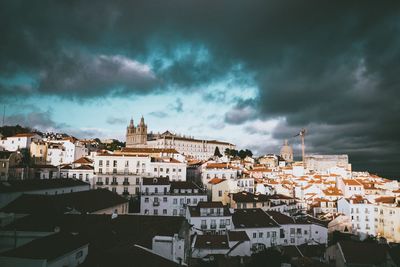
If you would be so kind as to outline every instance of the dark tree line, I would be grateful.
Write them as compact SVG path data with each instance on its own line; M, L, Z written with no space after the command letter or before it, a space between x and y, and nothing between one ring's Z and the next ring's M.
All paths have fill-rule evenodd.
M247 157L247 156L252 157L253 155L252 151L248 150L250 149L241 150L237 151L239 150L231 149L227 148L225 151L225 155L235 158L240 157L238 158L243 159Z

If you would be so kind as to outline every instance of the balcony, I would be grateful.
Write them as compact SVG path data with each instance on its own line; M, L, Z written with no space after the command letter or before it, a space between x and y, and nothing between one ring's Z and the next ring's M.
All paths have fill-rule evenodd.
M216 229L217 227L217 225L215 224L211 224L210 227L210 229Z
M129 192L127 191L125 191L121 194L125 196L129 196Z
M125 181L124 180L123 185L129 185L131 184L127 181Z
M203 230L207 229L207 225L202 224L201 227L202 231Z
M118 185L118 182L113 182L115 181L111 182L111 185Z
M226 225L225 224L221 224L220 223L219 228L222 229L226 228Z
M161 204L157 201L155 202L153 202L153 206L157 207L158 206Z
M103 182L96 182L96 185L103 185Z

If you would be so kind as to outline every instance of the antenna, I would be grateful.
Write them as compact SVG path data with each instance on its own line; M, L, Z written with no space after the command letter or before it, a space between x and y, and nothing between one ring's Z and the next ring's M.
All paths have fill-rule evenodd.
M302 148L302 156L303 166L305 166L305 161L304 163L305 157L305 140L306 130L304 127L298 134L293 137L300 136L301 140Z

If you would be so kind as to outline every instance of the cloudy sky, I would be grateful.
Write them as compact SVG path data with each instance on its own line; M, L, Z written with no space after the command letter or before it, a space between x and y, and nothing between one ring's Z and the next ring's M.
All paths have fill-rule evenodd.
M132 116L136 123L142 114L152 131L168 130L201 138L216 138L236 143L239 148L249 148L258 154L276 152L285 138L294 144L296 154L299 155L299 140L292 137L303 127L307 129L307 152L320 153L348 153L355 170L367 170L392 177L400 174L400 4L396 1L267 1L149 0L135 1L25 1L12 0L0 2L0 104L6 107L6 124L21 124L44 130L60 130L80 137L123 138L126 125Z

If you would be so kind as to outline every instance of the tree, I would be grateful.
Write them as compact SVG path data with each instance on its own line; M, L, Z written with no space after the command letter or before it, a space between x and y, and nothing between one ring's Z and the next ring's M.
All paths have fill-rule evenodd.
M222 154L221 154L218 146L217 145L214 152L214 156L222 157Z
M239 156L238 155L238 151L234 149L232 149L226 148L225 153L226 156L235 157Z

